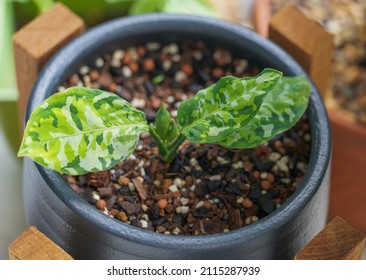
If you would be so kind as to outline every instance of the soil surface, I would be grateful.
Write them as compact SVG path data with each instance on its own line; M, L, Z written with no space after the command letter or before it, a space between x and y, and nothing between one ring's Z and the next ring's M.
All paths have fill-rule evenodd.
M159 159L157 147L148 133L143 133L133 155L110 170L79 176L65 176L71 187L91 204L110 217L131 225L164 234L189 235L214 234L233 230L253 223L275 211L296 191L306 171L310 153L311 134L309 124L305 115L295 127L254 149L230 150L215 144L202 145L185 142L178 151L176 159L169 165ZM97 58L88 65L84 65L61 86L58 90L77 85L103 89L113 92L131 102L133 106L144 111L149 122L153 121L162 101L166 104L172 117L176 117L179 103L194 95L197 91L215 82L224 75L246 76L258 74L260 69L245 59L236 56L224 48L211 48L200 42L185 41L179 45L172 43L164 45L154 42L125 49L120 49Z

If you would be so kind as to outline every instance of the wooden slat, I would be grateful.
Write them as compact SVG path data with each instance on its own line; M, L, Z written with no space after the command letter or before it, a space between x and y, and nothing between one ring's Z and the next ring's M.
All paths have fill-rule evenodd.
M317 22L307 18L303 13L293 6L290 5L285 7L272 17L269 27L269 38L283 48L298 61L301 66L305 69L312 79L323 97L323 99L329 86L332 64L333 42L333 36L330 34Z
M43 234L34 227L30 227L19 236L9 247L9 259L14 260L72 260L73 258Z
M67 42L78 35L83 32L85 28L84 23L80 18L63 5L58 3L50 10L35 19L16 32L13 37L13 46L15 61L18 92L19 94L18 105L20 125L20 131L23 132L24 118L29 94L36 79L42 68L50 57Z
M253 24L256 31L258 33L264 37L268 37L268 28L271 16L271 0L256 0L254 3L252 19L253 17Z
M357 260L361 259L363 251L365 247L365 236L353 227L347 223L340 217L336 217L313 239L299 252L295 256L295 260Z

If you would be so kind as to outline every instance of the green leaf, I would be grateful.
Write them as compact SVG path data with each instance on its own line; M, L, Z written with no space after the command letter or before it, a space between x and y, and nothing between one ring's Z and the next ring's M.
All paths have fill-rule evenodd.
M170 115L164 104L161 104L161 105L156 115L155 124L155 129L157 134L159 135L162 140L166 140L166 136L167 136L170 125L171 120Z
M219 17L219 14L212 8L213 7L206 2L208 1L196 0L184 0L186 1L178 0L167 0L165 5L163 6L162 10L163 12L172 13L181 13L192 14L211 17Z
M282 73L273 69L264 69L260 74L254 77L246 78L236 78L231 76L223 77L215 84L198 92L195 97L189 99L181 103L178 110L177 120L181 133L184 134L189 141L199 143L205 143L218 142L222 141L239 129L243 127L256 115L268 93L275 87L282 76Z
M224 140L218 143L224 146L232 148L250 148L255 147L269 140L278 134L287 130L297 123L297 122L306 110L310 95L311 89L310 85L306 78L302 77L283 77L274 90L267 95L260 109L251 121Z
M176 123L173 119L171 122L171 126L170 126L168 131L167 140L168 142L172 142L179 134L179 131Z
M161 11L164 7L166 3L167 0L134 0L129 10L129 14L132 15L136 15L140 14L151 13Z
M63 92L55 94L44 101L33 111L27 124L23 139L18 156L28 156L41 165L59 172L73 175L108 169L129 156L134 150L141 132L149 130L144 113L134 108L126 101L114 94L98 90L80 87L72 87Z

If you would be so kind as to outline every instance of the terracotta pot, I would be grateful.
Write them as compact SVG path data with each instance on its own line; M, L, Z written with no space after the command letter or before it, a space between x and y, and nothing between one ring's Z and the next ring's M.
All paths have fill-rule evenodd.
M366 127L355 123L348 119L345 115L340 112L329 110L333 139L333 149L331 179L330 206L329 213L329 220L339 215L362 232L366 233L366 174L365 170L366 166Z
M82 199L69 187L60 174L41 167L27 159L24 165L24 192L26 212L30 223L38 228L76 259L138 259L142 258L159 259L289 259L325 226L328 206L329 169L331 145L330 138L330 130L326 113L318 92L313 88L308 113L311 127L312 141L312 150L307 174L298 189L284 205L268 216L253 224L230 232L206 236L169 236L148 231L122 223L105 215ZM245 56L261 67L273 67L281 70L287 75L306 75L298 64L280 48L251 31L240 26L212 19L182 15L152 14L114 20L90 30L63 48L45 67L40 75L29 100L26 118L29 118L30 112L43 100L55 91L61 82L84 63L96 56L118 47L124 47L152 40L157 41L178 41L186 38L205 41L209 45L221 45Z

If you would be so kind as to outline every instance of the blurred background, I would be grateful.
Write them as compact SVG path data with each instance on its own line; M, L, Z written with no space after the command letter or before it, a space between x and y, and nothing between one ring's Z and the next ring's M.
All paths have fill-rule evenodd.
M334 35L334 46L332 78L326 101L327 107L340 111L352 123L365 130L366 120L366 0L294 0L290 1L276 0L235 0L226 1L218 0L77 0L0 0L0 65L2 65L0 77L0 209L1 216L0 225L0 259L8 259L8 246L16 237L28 227L23 207L22 178L22 161L15 156L20 144L19 124L17 108L18 96L17 92L11 40L12 35L24 25L53 6L55 2L61 2L84 20L88 28L97 24L113 18L152 12L181 13L188 13L230 20L249 28L254 28L264 36L268 34L268 18L289 3L297 6L306 16L318 22L330 33ZM332 215L342 214L349 209L344 218L357 228L366 234L366 187L364 181L359 181L358 186L361 190L353 191L350 187L346 192L347 196L340 192L341 202L338 197L332 209ZM252 16L253 10L258 2L262 2L261 11L264 16L259 19ZM354 199L358 199L357 210L350 207ZM348 187L346 182L342 191ZM363 145L366 151L366 141Z

